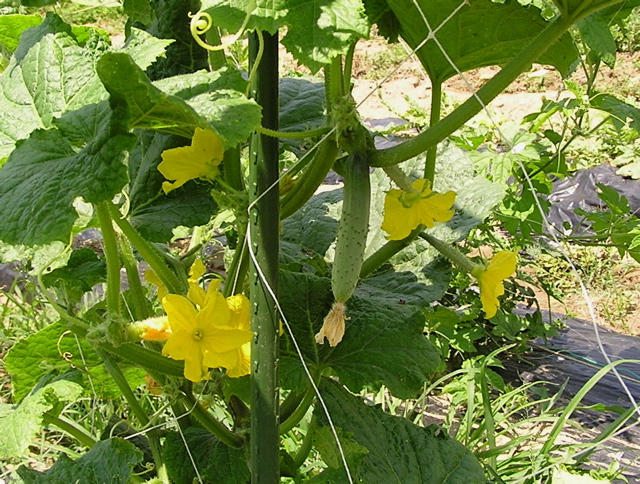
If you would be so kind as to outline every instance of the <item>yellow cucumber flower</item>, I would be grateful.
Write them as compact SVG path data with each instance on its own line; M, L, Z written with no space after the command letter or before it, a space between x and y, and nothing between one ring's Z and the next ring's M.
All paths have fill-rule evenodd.
M163 182L162 188L166 194L190 180L198 178L212 179L216 177L219 171L218 166L223 158L223 147L221 138L213 131L209 129L196 128L192 140L192 145L166 150L162 154L162 162L158 165L158 169L167 180L175 180Z
M250 331L250 303L247 297L241 294L227 297L227 303L231 313L231 326L239 330ZM236 350L237 354L237 362L236 366L227 369L227 376L234 378L244 376L250 373L251 363L251 342L249 341Z
M499 304L498 297L502 296L505 291L504 286L502 281L510 277L515 272L517 259L516 253L511 251L502 251L494 255L494 256L487 266L478 265L470 272L478 281L482 306L488 320L496 315Z
M429 228L434 226L435 222L445 222L451 219L455 213L452 207L456 196L455 192L449 191L444 194L432 191L427 180L419 179L412 183L413 191L409 192L392 188L385 196L384 209L384 217L381 229L388 233L387 240L401 240L405 238L416 228L421 224Z
M240 363L239 351L244 344L251 341L253 333L245 329L240 329L231 309L222 294L217 291L218 283L211 283L198 309L191 300L179 295L169 294L163 298L162 304L167 314L172 333L163 349L163 354L177 360L185 360L184 377L194 382L198 382L205 378L209 368L220 368L235 369Z

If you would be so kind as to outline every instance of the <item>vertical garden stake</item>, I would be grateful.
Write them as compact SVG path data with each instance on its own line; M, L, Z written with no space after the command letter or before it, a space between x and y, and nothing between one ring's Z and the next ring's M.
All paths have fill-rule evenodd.
M251 372L251 482L263 484L279 483L279 431L278 354L279 320L269 288L276 292L278 281L279 232L279 197L278 186L279 154L277 139L256 133L252 138L251 143L249 183L250 221L250 244L253 255L250 273L250 294L252 314L252 330L255 335L252 343ZM263 126L273 130L278 130L279 92L278 59L278 34L255 32L249 38L250 63L258 63L253 84L253 95L262 108ZM262 57L258 56L261 42L263 49Z

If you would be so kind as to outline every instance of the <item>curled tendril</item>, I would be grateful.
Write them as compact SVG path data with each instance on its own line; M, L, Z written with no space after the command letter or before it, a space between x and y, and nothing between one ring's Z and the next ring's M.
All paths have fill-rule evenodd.
M200 11L195 14L189 13L190 21L190 31L194 39L200 46L209 51L218 51L235 43L243 34L246 29L247 25L252 14L256 7L256 0L250 0L250 1L247 7L245 18L237 33L233 35L230 41L214 46L208 44L199 37L204 34L213 27L213 22L211 16L206 12Z

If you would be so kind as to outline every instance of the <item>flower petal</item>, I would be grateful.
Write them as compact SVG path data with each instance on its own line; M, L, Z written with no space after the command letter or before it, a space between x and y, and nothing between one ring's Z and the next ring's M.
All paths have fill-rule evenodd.
M195 156L197 156L205 162L217 165L222 161L224 152L221 138L213 131L209 129L196 128L192 140L192 144L191 146Z
M417 227L417 223L412 227L413 223L417 220L415 216L411 219L410 215L400 200L400 196L404 193L400 190L392 190L386 193L384 204L384 216L381 229L389 234L386 239L393 240L401 240L408 236L411 231Z
M241 346L237 351L238 357L238 361L236 365L232 367L227 369L227 375L232 378L236 378L244 376L250 373L251 367L251 343L249 342Z
M250 331L250 302L247 297L242 294L239 294L226 298L227 304L231 312L230 327L247 331Z
M179 331L181 332L173 333L167 341L162 350L163 355L168 356L176 360L184 360L195 357L193 355L200 355L200 350L197 343L193 338L191 332Z
M223 353L234 350L246 343L251 341L253 337L253 333L249 331L237 330L238 329L225 330L211 327L206 329L200 344L204 351L210 353Z
M196 327L196 322L197 312L192 303L186 298L182 296L173 294L169 294L163 298L162 303L164 309L169 319L169 323L173 332L185 331L190 332Z

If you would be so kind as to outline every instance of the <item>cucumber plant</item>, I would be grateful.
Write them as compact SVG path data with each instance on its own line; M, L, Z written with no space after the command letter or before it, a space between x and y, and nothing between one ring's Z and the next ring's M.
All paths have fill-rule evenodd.
M490 215L503 196L500 188L475 174L460 154L434 148L475 115L536 60L568 73L579 56L569 34L575 23L635 2L618 0L558 1L554 16L544 18L538 9L511 2L440 0L340 0L330 3L205 0L196 2L174 0L123 2L127 22L124 46L112 45L108 34L99 28L71 25L56 14L53 0L34 2L52 10L43 18L21 12L0 16L2 55L11 56L0 80L0 241L11 247L27 247L48 261L34 275L60 320L16 343L3 360L12 379L12 404L1 404L0 421L8 430L0 436L0 458L18 464L43 426L56 427L87 449L75 462L63 455L44 474L23 465L16 470L24 482L216 482L232 484L290 482L398 482L422 482L486 482L486 455L500 453L497 447L476 456L453 438L366 404L358 393L385 388L396 398L413 398L440 367L439 350L424 336L425 311L446 293L452 268L428 246L419 226L403 241L386 241L380 229L383 195L394 187L383 170L460 192L455 219L430 229L444 245L459 242ZM417 54L437 90L456 72L497 64L504 67L464 103L441 120L436 97L429 128L392 148L377 150L358 117L351 97L353 52L374 24L391 41L401 36ZM83 396L127 405L127 424L141 439L122 439L80 418ZM314 74L324 69L324 90L299 78L299 96L278 107L278 56L279 42ZM222 32L250 33L250 70L243 72L225 57ZM318 140L321 144L286 173L279 173L280 140ZM226 233L225 272L203 276L195 257L208 258L211 240ZM164 151L184 153L179 187L165 194L159 166ZM80 229L101 228L103 251L97 254L75 249L69 241ZM313 195L331 167L344 175L344 190ZM316 344L316 337L332 305L338 316L327 347ZM189 248L182 256L169 243L181 227L195 227ZM105 300L87 304L82 295L105 281ZM198 150L198 136L204 130L216 144L216 150ZM145 286L135 265L142 261L152 269ZM279 121L288 110L297 128L284 130ZM342 335L347 301L353 330ZM119 284L122 266L130 279L126 291ZM223 151L223 160L206 158L202 153ZM197 28L187 30L189 11ZM65 290L64 305L56 296L56 290ZM635 248L637 236L623 241ZM399 431L412 438L397 440Z

